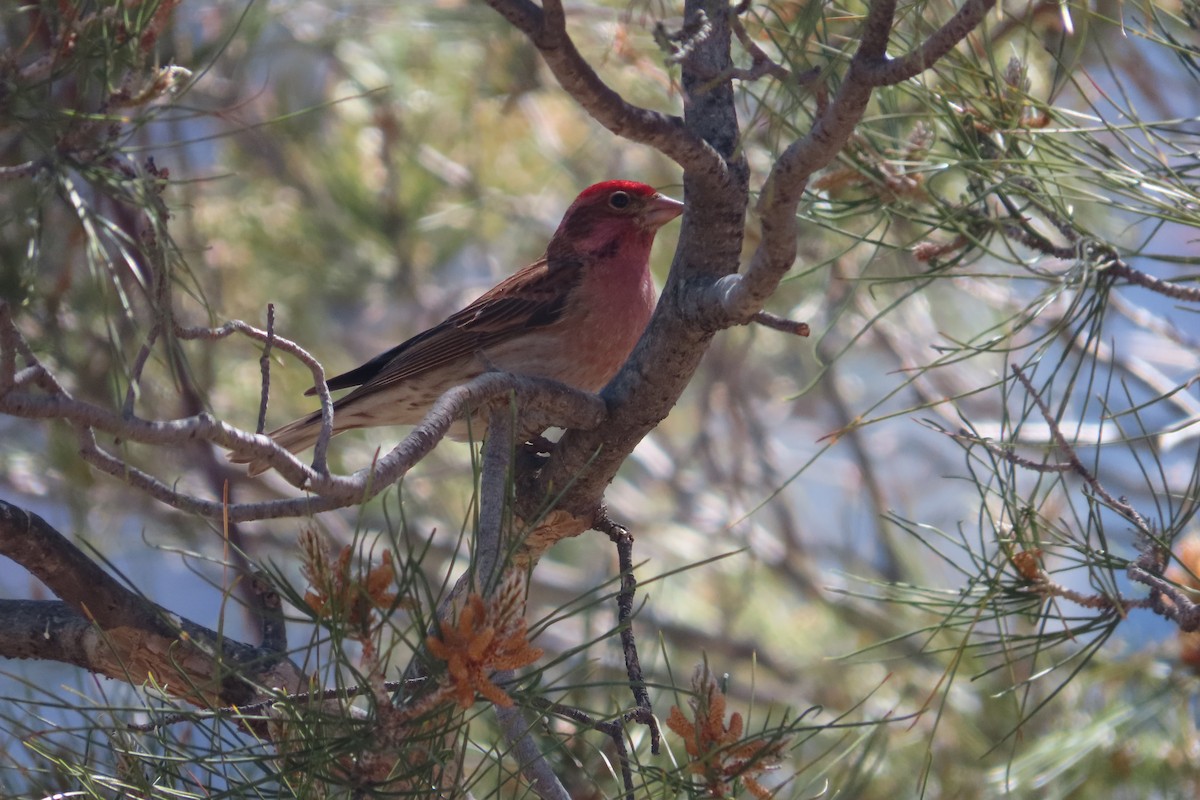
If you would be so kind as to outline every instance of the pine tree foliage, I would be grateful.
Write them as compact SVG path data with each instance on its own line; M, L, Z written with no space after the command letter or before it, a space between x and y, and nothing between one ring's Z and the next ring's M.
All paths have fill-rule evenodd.
M1185 797L1197 794L1195 699L1200 627L1200 255L1200 11L1195 2L749 2L621 3L500 0L412 5L31 1L0 12L0 541L7 600L0 600L0 795L46 797ZM629 366L599 399L496 373L458 389L420 429L350 434L252 481L225 454L271 447L254 433L314 408L304 389L437 322L539 252L579 187L608 177L635 177L689 202L683 228L661 233L655 253L661 312ZM488 443L436 445L454 411L490 408ZM570 428L546 456L512 443L514 426Z

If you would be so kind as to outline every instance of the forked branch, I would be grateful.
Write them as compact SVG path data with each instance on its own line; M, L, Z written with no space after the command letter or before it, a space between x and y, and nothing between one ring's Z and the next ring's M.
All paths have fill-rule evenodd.
M525 35L538 50L563 89L590 115L617 136L653 147L668 156L685 169L726 179L727 174L723 159L710 145L686 129L681 118L632 104L604 82L591 65L578 51L566 28L566 16L561 0L545 0L541 8L529 0L487 0L488 4Z
M891 82L888 68L910 77L926 69L956 45L979 24L996 0L968 0L955 16L926 41L919 50L899 60L889 60L886 51L895 16L896 0L877 0L871 4L861 40L837 94L818 117L807 135L791 144L777 160L762 188L757 206L763 238L743 273L721 278L711 294L712 312L727 327L746 323L772 295L795 260L797 249L797 206L811 176L831 162L843 148L863 116L874 88Z
M2 600L0 608L6 623L0 627L0 657L61 661L138 686L152 679L167 691L194 704L209 708L251 703L262 696L260 686L294 693L308 686L304 672L282 654L278 647L279 633L272 627L264 630L266 647L251 647L167 611L112 578L74 544L37 515L0 500L0 553L16 562L44 584L61 601Z
M237 522L304 515L361 504L396 482L432 450L467 408L484 408L498 398L511 394L521 406L524 422L539 429L551 426L592 428L605 416L605 404L597 397L553 381L495 372L485 374L446 393L436 402L421 424L387 454L351 476L338 476L305 464L267 437L244 431L205 413L174 420L150 420L137 417L130 407L117 412L73 397L38 359L16 328L5 304L0 303L0 412L20 418L61 420L73 426L79 438L81 456L96 468L130 484L174 508L210 518ZM269 463L288 482L307 493L302 497L250 503L227 504L183 491L170 482L138 468L100 446L97 431L126 441L163 446L184 445L199 439ZM332 406L320 363L295 343L235 320L217 328L178 328L178 338L217 340L238 332L299 358L312 370L321 396L326 428L332 427ZM18 369L18 357L26 363Z

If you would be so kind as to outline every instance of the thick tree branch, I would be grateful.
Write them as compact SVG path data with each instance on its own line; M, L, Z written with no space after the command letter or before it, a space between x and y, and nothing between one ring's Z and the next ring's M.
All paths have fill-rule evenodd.
M746 173L744 163L731 161L738 168L740 195L709 193L706 181L695 182L685 173L685 196L689 206L671 273L649 328L620 373L602 394L609 404L610 417L599 429L589 432L569 431L541 475L540 492L524 499L519 509L527 519L535 515L542 499L569 487L559 500L557 512L544 521L542 534L527 542L532 555L556 538L578 534L589 527L604 490L635 445L668 414L691 378L714 332L723 326L748 322L795 258L795 210L806 175L834 157L860 118L871 89L849 79L807 139L792 146L769 178L764 194L764 244L755 258L762 262L770 252L773 269L769 280L757 280L749 302L738 299L727 309L721 295L737 269L744 224ZM687 125L730 160L738 151L738 128L730 79L714 81L712 75L729 75L731 31L726 4L689 0L685 8L685 21L701 13L713 24L710 33L695 45L684 63L683 84L688 96ZM886 48L886 33L876 20L891 24L892 0L879 0L863 47L881 54Z
M537 492L523 496L518 508L525 519L536 518L545 499L561 492L555 509L526 542L526 553L533 558L556 539L577 534L588 528L606 487L635 445L668 414L692 375L715 330L752 321L795 261L797 232L796 210L810 175L835 159L862 118L875 86L869 76L884 62L896 9L896 0L876 0L870 6L859 47L835 97L822 109L811 131L786 149L765 181L757 207L762 227L762 240L742 275L736 274L742 233L744 197L708 194L710 184L685 173L685 196L688 206L672 271L651 323L623 369L602 394L609 406L609 418L593 432L568 431L541 474ZM721 153L744 180L744 164L734 160L738 145L738 131L730 80L710 77L730 75L728 7L720 3L691 0L685 4L685 22L703 12L713 29L693 46L683 64L683 83L689 102L685 124ZM973 11L958 16L949 30L974 17Z
M695 298L717 279L738 269L748 194L748 169L742 156L732 83L728 76L731 69L729 7L725 0L686 0L684 13L685 27L702 17L708 21L707 35L693 39L682 63L682 84L687 99L685 125L690 134L703 140L724 160L722 179L714 182L706 167L688 169L684 176L684 196L689 208L683 217L680 242L671 271L650 324L622 370L602 393L610 413L603 425L592 431L568 430L534 483L518 494L517 513L526 522L542 520L525 540L523 556L533 559L556 540L581 533L589 527L606 486L637 443L667 415L690 380L718 326L698 313ZM545 514L546 500L557 497L552 513Z
M291 693L307 687L307 678L277 647L257 648L235 641L171 613L121 585L41 517L0 500L0 553L21 565L62 600L58 601L0 601L0 657L62 661L123 681L139 685L151 678L171 693L204 707L240 705L260 697L259 686L283 689Z
M65 663L96 671L93 665L95 661L91 655L97 644L98 632L96 625L66 603L60 601L0 600L0 616L4 621L0 628L0 656L11 659L32 659Z
M693 170L712 179L715 189L729 180L725 161L706 141L687 128L679 117L651 110L629 103L604 82L578 51L566 29L564 9L560 0L546 0L541 8L528 0L487 0L488 4L531 40L563 89L593 118L617 136L653 147L671 158L686 170Z

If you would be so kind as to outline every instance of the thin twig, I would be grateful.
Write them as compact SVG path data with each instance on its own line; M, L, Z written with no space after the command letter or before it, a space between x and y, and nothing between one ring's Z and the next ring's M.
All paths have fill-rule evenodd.
M6 181L33 176L37 172L41 165L39 161L30 161L20 165L4 166L0 166L0 181Z
M1068 441L1046 403L1037 392L1019 365L1014 364L1011 368L1014 373L1038 408L1047 424L1057 447L1063 452L1072 468L1102 500L1136 526L1140 533L1151 538L1153 533L1145 519L1126 500L1114 498L1082 462L1072 445Z
M1152 601L1127 599L1118 594L1114 598L1103 594L1086 594L1054 582L1039 563L1042 551L1035 549L1021 551L1010 556L1010 561L1021 577L1029 583L1032 590L1044 598L1059 598L1067 600L1089 609L1114 611L1123 617L1131 610L1152 608Z
M982 438L968 431L962 430L956 433L948 431L942 431L956 440L980 444L1009 463L1040 474L1049 474L1069 472L1074 472L1076 468L1072 463L1047 463L1019 455L1011 445L1001 445L987 439Z
M632 620L637 581L633 569L632 549L633 537L626 528L616 523L608 516L607 509L602 506L597 511L593 524L594 529L607 535L617 547L621 580L621 588L618 594L618 623L629 683L638 708L647 712L641 719L649 719L652 754L659 754L661 734L652 713L652 706L638 654Z
M1123 278L1133 284L1137 285L1173 299L1190 302L1200 303L1200 288L1183 286L1177 283L1163 280L1131 267L1123 261L1117 260L1107 266L1104 271L1119 277Z
M128 418L133 416L136 398L139 392L142 375L146 364L153 351L153 347L161 333L161 326L155 322L151 327L141 348L132 366L129 378L129 383L123 408L123 416Z
M1004 194L997 194L1017 223L1003 223L1001 229L1006 236L1038 252L1062 259L1085 259L1099 264L1098 270L1106 274L1122 278L1130 283L1174 299L1187 302L1200 302L1200 288L1186 286L1170 281L1163 280L1131 266L1118 255L1115 247L1104 242L1090 242L1082 237L1074 222L1046 203L1041 197L1038 186L1029 178L1017 177L1010 180L1026 191L1024 199L1035 206L1042 215L1068 240L1069 244L1064 246L1056 245L1031 228Z
M263 331L239 320L233 320L215 328L176 326L175 335L182 339L211 341L225 338L235 333L240 333L252 339L277 348L295 357L308 367L313 376L315 390L320 403L322 426L314 450L312 472L324 476L328 474L325 468L325 454L328 442L332 435L333 419L333 403L326 379L323 365L305 349L296 343L277 335L273 330ZM306 480L294 485L301 487L308 485ZM274 451L283 450L275 446Z
M267 319L266 338L260 359L261 384L260 405L255 432L261 435L265 430L270 388L270 358L275 336L275 307L273 303L267 303Z
M621 719L607 722L598 720L579 709L554 702L542 697L535 696L528 699L531 705L540 710L554 714L579 723L609 736L613 743L625 791L626 800L634 800L635 794L631 765L624 737L624 727L621 721L628 721L630 715L625 715ZM634 712L641 716L642 708Z
M1070 260L1078 257L1079 251L1076 245L1056 245L1040 234L1024 225L1009 223L1002 223L1000 228L1005 237L1013 240L1041 254L1065 260Z
M810 327L807 323L794 321L765 311L757 311L750 319L747 324L756 323L768 328L782 332L802 337L808 337L810 333Z
M746 70L734 70L729 78L752 81L768 74L781 81L791 81L791 76L788 70L770 58L749 35L739 16L740 12L735 8L730 9L730 25L740 44L752 57L751 67Z

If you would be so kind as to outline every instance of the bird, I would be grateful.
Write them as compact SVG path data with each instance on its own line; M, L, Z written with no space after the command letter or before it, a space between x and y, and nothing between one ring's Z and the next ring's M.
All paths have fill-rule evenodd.
M597 392L618 372L647 326L656 302L648 260L657 230L684 212L684 204L645 184L627 180L607 180L584 189L566 211L541 258L501 281L473 302L441 322L355 368L326 381L330 391L358 387L334 402L333 434L373 426L418 424L441 394L490 370L556 380L583 391ZM298 454L316 443L321 425L320 410L267 433L281 447ZM485 420L457 420L448 435L458 440L485 435ZM264 459L231 455L233 463L248 463L250 477L269 469Z

